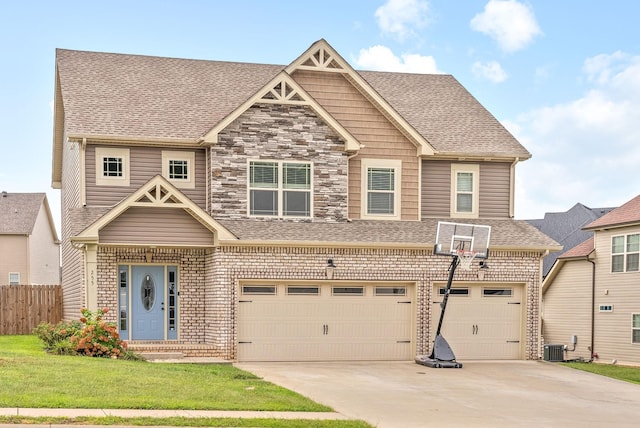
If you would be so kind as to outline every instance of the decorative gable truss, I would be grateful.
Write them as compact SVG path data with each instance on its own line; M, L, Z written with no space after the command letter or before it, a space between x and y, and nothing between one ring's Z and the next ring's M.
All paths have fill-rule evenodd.
M292 74L297 70L305 70L341 73L366 98L417 147L417 156L433 155L437 152L434 147L405 120L402 116L397 113L393 107L370 86L368 82L361 77L325 40L321 39L315 43L285 69L288 74Z
M80 244L94 244L99 243L99 231L120 216L128 209L132 207L148 207L156 209L173 208L179 208L183 209L215 235L215 242L221 240L233 240L237 239L231 232L207 214L204 210L194 203L161 175L157 175L136 191L117 205L105 215L90 225L78 235L70 239L74 242Z
M329 126L341 136L345 142L345 151L350 152L356 152L362 147L354 136L348 131L307 93L302 87L295 82L289 74L283 71L277 75L259 91L240 106L203 136L201 142L207 144L216 144L218 141L218 134L229 125L243 113L256 103L269 103L278 104L301 105L308 106L318 114L325 122Z

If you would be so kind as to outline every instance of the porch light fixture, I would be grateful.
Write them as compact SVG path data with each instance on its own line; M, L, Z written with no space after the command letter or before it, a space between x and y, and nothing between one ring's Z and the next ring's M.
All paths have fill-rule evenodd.
M325 269L326 273L326 276L328 280L332 280L334 276L334 272L336 267L334 264L333 259L328 259L327 261L327 265Z

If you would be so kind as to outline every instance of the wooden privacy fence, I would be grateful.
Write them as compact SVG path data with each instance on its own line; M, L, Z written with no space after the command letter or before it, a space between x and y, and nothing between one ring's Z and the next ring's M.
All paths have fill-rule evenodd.
M62 319L62 287L58 285L22 285L14 286L2 285L0 289L0 335L31 334L33 329L41 322L56 323Z

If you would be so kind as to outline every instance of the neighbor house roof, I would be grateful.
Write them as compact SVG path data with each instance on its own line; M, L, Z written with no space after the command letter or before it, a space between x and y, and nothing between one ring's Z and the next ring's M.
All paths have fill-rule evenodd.
M532 225L555 240L566 250L573 248L586 240L592 236L592 232L583 230L583 227L604 215L615 208L590 208L580 203L576 203L573 207L564 212L556 212L546 213L543 219L527 220ZM561 252L553 252L543 259L543 278L547 275L551 269Z
M53 238L57 241L57 237L49 209L45 193L14 193L2 192L0 195L0 234L31 235L33 231L40 209L44 204L48 219L52 229Z
M594 250L594 238L593 236L570 249L559 255L557 259L562 259L581 258L586 257L591 254Z
M135 55L78 51L58 49L56 57L57 83L61 103L56 103L56 115L64 115L67 136L110 139L127 138L151 141L156 140L196 142L212 128L253 95L287 66L276 65L182 59ZM441 155L459 154L527 159L531 154L451 75L417 74L344 70L350 73L358 73L371 87L359 89L375 91ZM56 138L62 138L59 131Z
M583 228L586 230L595 230L613 227L621 227L630 225L640 223L640 195L639 195L629 201L596 220L590 223Z

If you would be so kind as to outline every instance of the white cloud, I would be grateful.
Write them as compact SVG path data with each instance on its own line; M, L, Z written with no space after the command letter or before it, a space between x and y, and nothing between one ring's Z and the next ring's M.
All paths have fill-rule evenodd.
M355 60L355 64L360 68L369 70L380 71L387 71L413 73L422 73L426 74L441 73L437 68L435 59L431 56L424 56L416 54L402 54L399 58L386 46L377 45L365 49L361 49L358 56Z
M472 29L479 32L483 33L496 40L502 50L509 53L517 51L522 49L532 42L535 36L542 34L537 22L533 11L530 7L515 0L490 0L485 6L484 11L473 17L470 23Z
M429 6L426 1L418 0L388 0L385 4L377 9L375 13L379 26L383 33L390 34L399 40L403 40L407 38L415 35L415 29L423 28L428 22L428 16Z
M640 121L640 56L635 57L619 53L608 55L600 55L586 60L583 70L592 85L583 97L572 101L534 110L518 117L515 124L504 123L533 155L532 159L518 165L516 213L517 218L539 218L549 211L565 211L579 202L591 207L618 206L640 193L640 176L636 173L640 162L640 129L637 125ZM548 201L542 206L539 201Z
M504 81L508 78L508 75L497 61L491 61L486 63L476 62L472 65L472 70L473 74L477 77L483 78L495 83L500 83Z

